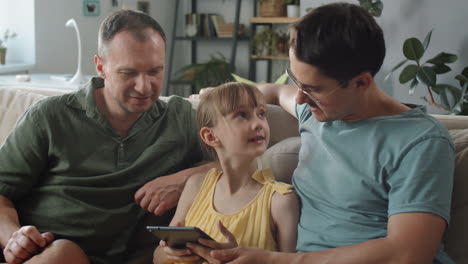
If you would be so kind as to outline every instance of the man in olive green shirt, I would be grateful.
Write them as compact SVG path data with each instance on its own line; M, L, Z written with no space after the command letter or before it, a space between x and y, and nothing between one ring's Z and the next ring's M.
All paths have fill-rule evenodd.
M206 171L206 166L190 169L202 156L198 139L198 133L190 103L178 97L172 97L167 103L159 100L164 73L165 51L166 45L163 30L155 20L143 13L127 10L118 12L106 18L99 31L98 55L94 59L99 77L93 78L87 87L76 92L43 100L29 109L18 123L15 129L0 149L0 242L5 258L8 263L95 263L122 263L128 240L136 224L146 210L159 215L176 204L186 179L191 174Z

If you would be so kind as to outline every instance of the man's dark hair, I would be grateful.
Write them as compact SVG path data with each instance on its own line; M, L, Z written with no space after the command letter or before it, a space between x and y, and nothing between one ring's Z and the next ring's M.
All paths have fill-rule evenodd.
M318 68L321 73L326 76L337 80L342 87L346 87L351 79L357 75L364 72L369 72L373 77L379 71L385 56L385 44L382 30L373 17L364 9L356 5L345 3L334 3L332 4L324 5L313 10L291 26L290 30L291 40L291 46L297 58L301 61L312 65Z
M102 23L99 30L98 43L98 52L100 56L103 56L105 52L104 50L106 45L111 41L116 34L123 31L127 31L132 32L134 37L139 40L144 41L149 37L144 33L144 29L151 28L154 30L160 35L166 45L165 33L162 28L158 22L150 16L144 13L139 11L129 10L122 10L114 13L106 18Z

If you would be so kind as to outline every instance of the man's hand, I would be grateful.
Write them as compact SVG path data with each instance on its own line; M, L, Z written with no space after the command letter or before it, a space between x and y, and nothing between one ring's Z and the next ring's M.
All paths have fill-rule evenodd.
M210 253L215 249L229 249L238 247L238 244L233 234L227 229L223 225L219 219L218 222L218 227L220 231L224 236L227 242L223 243L219 243L213 240L201 239L199 241L200 244L192 243L187 243L187 248L191 249L192 252L200 256L206 260L203 264L219 264L224 263L212 257Z
M13 233L11 237L8 241L3 252L6 261L10 264L17 264L22 263L39 253L48 245L54 240L53 234L49 232L43 233L42 234L38 231L36 227L32 226L23 226L17 231Z
M179 172L168 176L163 176L156 179L147 183L141 188L136 192L134 197L137 204L144 209L159 216L168 210L175 207L177 204L184 187L187 177L184 173Z
M262 249L254 248L240 247L236 247L236 248L220 250L214 250L211 252L211 256L219 261L218 263L237 264L249 264L253 263L258 264L270 264L274 262L270 261L273 259L272 255L274 252L267 251Z

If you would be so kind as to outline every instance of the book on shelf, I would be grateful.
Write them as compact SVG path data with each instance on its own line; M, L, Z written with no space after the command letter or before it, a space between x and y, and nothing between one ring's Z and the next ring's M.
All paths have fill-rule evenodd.
M222 15L210 13L206 13L196 14L191 13L186 15L186 35L191 37L195 36L206 37L215 37L224 38L233 37L234 27L234 23L225 23L224 18ZM245 25L239 24L238 33L239 37L245 35ZM192 28L196 27L196 29Z
M233 37L234 28L234 24L230 23L228 24L223 24L219 25L218 37L223 38ZM244 36L245 34L245 25L243 24L239 24L238 29L238 36Z

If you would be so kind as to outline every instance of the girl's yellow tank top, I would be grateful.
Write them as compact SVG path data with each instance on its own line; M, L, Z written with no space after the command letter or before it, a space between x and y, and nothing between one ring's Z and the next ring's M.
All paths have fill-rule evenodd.
M220 232L216 221L220 220L223 224L235 237L240 246L253 247L274 251L278 249L275 239L271 231L270 218L271 199L274 193L286 194L292 191L292 185L275 181L270 169L258 170L252 175L252 178L264 185L253 200L250 201L245 207L234 213L228 214L221 214L214 209L213 202L215 187L222 172L216 169L211 169L207 174L199 191L185 218L185 226L194 226L199 228L209 235L218 242L226 242L224 237Z

